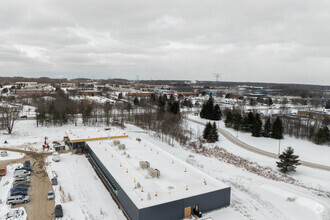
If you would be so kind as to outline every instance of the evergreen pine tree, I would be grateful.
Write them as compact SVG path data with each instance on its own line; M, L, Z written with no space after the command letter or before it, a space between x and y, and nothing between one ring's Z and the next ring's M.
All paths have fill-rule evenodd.
M278 139L283 139L283 130L284 130L281 119L278 117L277 117L272 126L271 138Z
M242 120L242 129L243 131L248 132L250 130L248 122L248 117L245 115Z
M222 115L221 110L218 104L217 104L214 106L212 119L215 120L221 120Z
M217 128L215 122L214 122L212 126L211 124L211 128L209 133L207 137L207 142L212 143L213 143L217 141L218 141L218 135Z
M206 107L206 103L203 103L202 106L200 114L201 119L202 118L206 118L206 111L207 111Z
M270 120L270 118L268 118L265 123L263 132L263 136L266 137L270 137L271 133L271 125L272 127Z
M210 122L208 122L205 126L203 133L203 138L206 139L207 139L210 132L212 128L212 126Z
M214 101L212 96L210 96L206 104L206 117L204 118L212 120L213 114L214 105Z
M241 129L242 121L242 117L240 113L235 113L234 116L234 130L239 130Z
M255 125L255 118L252 112L249 112L247 117L247 121L249 129L247 131L251 132L252 134L254 123Z
M319 129L316 133L314 137L314 140L316 144L322 144L326 143L330 141L330 134L329 130L327 126L322 127L324 128L319 128Z
M168 104L168 111L176 115L180 113L180 105L178 101L174 101L169 103Z
M260 119L259 114L256 114L255 122L253 128L252 132L252 136L256 137L260 137L261 135L262 125L262 121Z
M139 105L139 100L136 96L133 101L134 105L137 106Z
M233 116L231 112L232 111L228 111L226 115L225 124L226 127L232 127L233 120Z
M287 148L287 149L283 151L283 153L279 156L280 162L275 162L277 163L277 167L281 169L279 170L284 173L291 172L295 172L298 165L300 165L299 160L299 156L292 154L294 153L294 149L290 147Z

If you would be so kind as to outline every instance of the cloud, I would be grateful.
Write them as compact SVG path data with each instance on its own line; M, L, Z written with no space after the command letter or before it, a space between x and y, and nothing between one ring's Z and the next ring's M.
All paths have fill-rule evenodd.
M327 23L330 19L330 2L325 0L290 0L286 1L240 0L235 1L213 0L202 1L192 0L175 0L161 1L139 0L141 1L85 0L58 1L44 0L19 1L2 0L0 10L0 75L18 74L29 76L33 73L42 76L53 76L59 73L65 77L77 77L82 75L97 78L122 77L132 79L138 74L140 79L183 79L214 80L214 73L223 73L223 80L240 81L290 82L305 83L330 84L330 59L330 27Z

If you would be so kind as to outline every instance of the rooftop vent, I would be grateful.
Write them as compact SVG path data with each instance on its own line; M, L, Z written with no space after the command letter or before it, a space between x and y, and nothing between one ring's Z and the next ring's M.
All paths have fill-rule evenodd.
M115 145L119 145L120 143L120 141L118 140L113 140L113 144Z
M119 150L125 150L126 148L125 144L119 144L118 147Z
M148 168L148 172L151 177L159 177L160 175L160 171L157 169L152 168Z
M150 163L147 161L140 161L139 163L141 168L143 169L150 168Z

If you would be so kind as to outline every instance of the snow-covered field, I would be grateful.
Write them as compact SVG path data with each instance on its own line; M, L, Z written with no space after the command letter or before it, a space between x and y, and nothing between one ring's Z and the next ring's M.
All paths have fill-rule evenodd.
M295 179L295 184L270 179L249 171L243 167L234 166L213 155L203 155L182 147L177 142L173 147L148 134L148 133L132 125L127 125L126 131L131 138L139 137L157 146L182 160L187 162L203 172L230 186L232 190L231 206L208 213L204 213L203 218L211 217L215 220L220 219L307 219L317 219L330 220L330 172L299 166L296 173L290 176ZM57 163L51 161L47 169L51 179L54 170L58 176L59 184L63 190L63 199L67 201L69 192L72 199L72 202L61 202L61 194L59 187L55 187L56 197L56 203L63 203L64 213L67 218L78 219L111 219L126 219L116 205L91 166L84 156L65 154L61 154L61 161ZM45 136L49 137L49 142L62 139L68 129L82 128L83 126L66 125L62 127L36 127L35 121L18 121L14 128L14 134L11 136L0 134L0 140L6 139L10 143L5 147L34 147L40 150ZM276 171L276 160L247 151L233 144L220 135L220 140L214 144L205 144L209 149L218 146L249 161L256 162L261 166ZM313 157L308 155L304 159L295 145L303 146L305 154L318 154L323 158L315 162L326 162L326 150L317 150L326 148L326 146L318 146L318 148L302 143L295 139L288 139L301 159L313 160ZM254 139L250 136L241 140L255 147L263 148L265 143L260 139ZM201 135L204 127L192 122L187 122L189 127L193 128L197 134ZM244 138L243 134L239 133L239 137ZM1 180L0 192L3 184ZM271 138L264 141L272 141ZM101 208L103 213L101 216Z
M62 204L64 216L64 219L87 219L91 220L106 219L126 219L123 214L114 201L95 172L87 159L84 155L73 155L69 153L60 155L60 162L53 162L51 156L47 158L48 166L46 167L49 177L52 178L57 174L58 185L53 187L55 194L55 204ZM73 201L68 201L70 196Z
M329 192L329 197L322 197L303 187L269 179L262 177L214 158L207 157L190 151L181 147L177 144L173 147L154 138L150 138L147 133L142 133L134 126L128 125L128 134L136 135L146 139L172 154L183 160L187 161L197 168L232 187L232 198L230 207L223 209L214 211L205 215L216 219L330 219L330 173L325 171L321 171L303 167L299 167L297 173L293 175L301 184L307 187L312 187ZM275 160L268 158L243 150L227 141L222 140L214 145L224 147L229 151L241 152L242 156L246 155L249 160L256 161L262 165L276 170ZM193 124L198 131L204 127ZM192 155L194 159L191 159Z
M65 131L66 130L77 128L74 124L69 125L65 125L61 127L57 126L42 127L42 126L36 127L36 120L20 120L15 124L12 136L5 133L5 131L1 131L0 136L0 147L8 147L19 148L29 150L38 150L38 151L42 150L42 146L44 142L45 137L47 137L47 140L50 144L54 141L59 141L63 140L63 137L66 136ZM9 144L3 144L6 139Z
M223 129L229 132L240 140L254 147L273 153L277 154L280 146L280 152L281 152L290 145L295 150L295 154L299 155L300 159L306 161L319 164L330 166L330 147L323 145L318 145L306 140L298 139L285 135L284 139L280 140L272 139L273 138L255 137L251 136L251 133L240 132L234 131L236 130L230 128L226 128L223 121L219 121L221 122L216 122L219 128ZM202 119L198 116L191 115L187 116L192 119L200 121L205 123L210 120ZM202 134L204 127L199 127L200 131L200 134ZM219 137L222 141L224 138ZM196 124L191 126L196 127Z
M27 218L27 214L24 208L23 207L15 208L11 208L11 206L6 204L7 198L14 179L13 176L15 168L18 167L18 163L13 165L9 165L5 168L7 168L7 174L1 178L0 183L0 220L26 220Z

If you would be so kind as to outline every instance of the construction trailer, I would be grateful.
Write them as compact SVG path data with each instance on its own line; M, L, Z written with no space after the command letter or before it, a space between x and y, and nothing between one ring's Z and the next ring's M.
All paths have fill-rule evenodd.
M149 143L141 144L127 138L120 141L126 145L126 152L133 156L128 158L119 151L112 141L87 141L85 147L85 153L115 200L129 219L136 220L167 220L188 218L194 215L199 216L203 213L222 208L230 205L231 188L200 171L170 154ZM139 169L147 165L140 165L146 158L148 161L148 166L152 165L158 168L162 175L154 182L150 176L147 169Z

